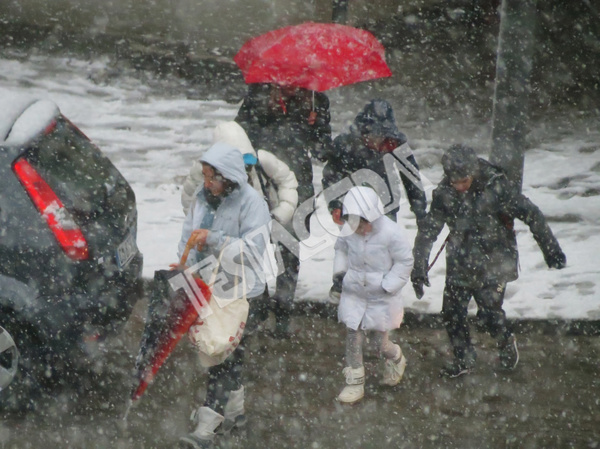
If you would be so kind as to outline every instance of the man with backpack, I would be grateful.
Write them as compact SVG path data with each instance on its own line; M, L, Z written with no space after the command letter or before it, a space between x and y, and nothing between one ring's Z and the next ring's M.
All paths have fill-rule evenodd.
M292 86L266 84L248 84L248 91L234 120L243 127L254 148L270 152L288 166L297 179L298 209L307 202L312 205L314 197L313 174L313 159L323 160L331 150L330 102L325 93ZM292 336L285 326L293 308L300 268L300 261L296 251L283 245L278 246L284 270L277 278L275 294L271 295L278 321L276 336L286 338ZM297 241L304 239L290 220L287 224L282 223L287 231ZM310 233L310 212L301 217L304 233Z

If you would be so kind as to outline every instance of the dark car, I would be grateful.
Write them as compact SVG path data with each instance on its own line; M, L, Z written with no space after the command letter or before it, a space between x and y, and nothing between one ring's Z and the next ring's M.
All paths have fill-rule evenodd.
M141 293L142 256L136 245L137 212L134 193L128 183L106 156L75 126L63 116L54 102L11 96L0 99L0 328L0 409L29 406L40 391L53 391L66 374L71 375L86 364L86 341L104 337L126 321ZM18 350L18 366L14 380L4 389L15 369L15 352L12 341Z

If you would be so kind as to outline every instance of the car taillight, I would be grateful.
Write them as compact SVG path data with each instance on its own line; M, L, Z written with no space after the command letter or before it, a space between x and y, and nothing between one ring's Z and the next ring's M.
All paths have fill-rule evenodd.
M47 135L53 132L57 125L57 121L55 120L54 120L49 124L48 124L43 133L45 134L43 135Z
M46 182L27 160L23 159L19 159L14 165L13 170L29 195L35 205L46 221L62 248L69 257L74 260L84 260L89 257L88 246L83 234L62 202Z

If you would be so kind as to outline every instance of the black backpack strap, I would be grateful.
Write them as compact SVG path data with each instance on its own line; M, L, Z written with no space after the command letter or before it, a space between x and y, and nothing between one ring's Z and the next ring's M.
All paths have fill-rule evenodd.
M270 185L270 180L259 161L257 159L257 162L255 166L255 170L257 171L257 175L260 183L262 192L265 199L268 200L268 189Z

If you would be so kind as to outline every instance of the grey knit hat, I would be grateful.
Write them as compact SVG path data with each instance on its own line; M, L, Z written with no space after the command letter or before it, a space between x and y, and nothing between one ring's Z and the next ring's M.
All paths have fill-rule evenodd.
M444 154L442 158L442 164L445 175L452 181L464 178L468 176L473 176L477 172L479 164L477 155L473 149L461 144L457 144L451 146Z

